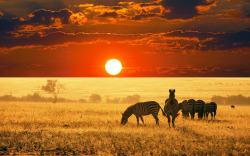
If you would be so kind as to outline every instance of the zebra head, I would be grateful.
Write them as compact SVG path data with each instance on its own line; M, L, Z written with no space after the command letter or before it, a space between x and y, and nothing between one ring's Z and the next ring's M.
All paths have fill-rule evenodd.
M126 117L123 113L122 115L121 124L124 125L128 122L128 117Z
M175 89L169 89L170 94L169 95L169 99L175 99Z

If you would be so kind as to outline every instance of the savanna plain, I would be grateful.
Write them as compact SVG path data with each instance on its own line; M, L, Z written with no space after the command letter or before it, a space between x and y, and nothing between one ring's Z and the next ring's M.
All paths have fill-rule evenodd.
M229 105L225 106L218 105L217 114L215 120L211 120L210 116L206 119L198 120L196 115L194 120L182 118L181 113L177 118L175 124L176 128L170 128L167 122L167 118L163 116L161 110L159 113L160 126L156 126L154 118L150 115L144 116L145 126L141 122L139 127L137 125L135 116L131 116L126 125L121 125L121 114L130 104L120 104L68 103L50 103L28 102L0 102L0 154L7 155L11 155L15 154L20 155L96 155L250 155L250 106L236 106L233 110Z

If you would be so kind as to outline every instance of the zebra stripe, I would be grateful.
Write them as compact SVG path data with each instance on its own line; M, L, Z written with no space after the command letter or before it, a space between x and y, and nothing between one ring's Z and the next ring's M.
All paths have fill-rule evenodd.
M165 102L164 111L167 115L169 125L170 127L170 116L172 116L172 123L173 127L175 127L174 122L176 117L179 115L178 112L181 108L179 104L178 105L178 101L175 98L175 89L173 90L170 89L169 91L170 93L169 97Z
M186 100L183 101L183 102L179 104L180 107L182 111L182 116L186 118L187 117L189 117L188 105L188 101Z
M128 119L133 113L136 117L137 119L137 123L139 126L139 117L144 125L143 115L148 115L152 114L152 115L155 119L156 120L156 124L159 125L158 113L161 108L163 114L166 116L165 112L163 110L159 104L160 103L158 103L154 101L149 101L147 102L140 102L133 105L127 108L123 114L122 115L121 124L125 125L128 121Z
M206 103L204 106L204 118L206 115L206 119L208 117L209 113L211 114L211 118L212 120L214 116L214 120L215 119L217 107L217 104L214 102L210 102L212 103Z
M198 118L201 119L203 118L203 113L205 102L202 100L197 100L197 101L194 108L194 112L197 112L198 114Z
M195 106L196 102L194 99L189 99L187 103L188 110L188 114L189 112L191 116L191 119L194 119L195 110Z

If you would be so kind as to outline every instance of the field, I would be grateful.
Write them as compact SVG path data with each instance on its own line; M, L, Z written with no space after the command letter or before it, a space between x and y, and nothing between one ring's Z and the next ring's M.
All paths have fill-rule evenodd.
M145 116L144 119L146 126L141 125L137 126L135 117L131 116L128 123L124 126L120 125L121 113L129 106L125 104L91 104L69 103L30 103L0 102L0 154L9 155L15 154L22 155L54 155L58 154L77 155L250 155L250 107L236 106L235 110L227 106L218 106L218 110L216 120L205 119L201 120L197 120L197 113L194 121L187 119L183 119L181 115L176 119L176 128L169 128L166 118L159 111L160 126L155 126L155 121L152 116Z

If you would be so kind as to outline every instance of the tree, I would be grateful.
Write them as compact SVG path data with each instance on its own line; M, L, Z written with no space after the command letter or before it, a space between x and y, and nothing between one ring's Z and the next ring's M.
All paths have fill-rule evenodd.
M98 94L92 94L89 98L89 102L94 103L100 103L102 100L100 95Z
M54 103L56 103L58 99L58 95L61 91L61 90L65 89L64 84L59 83L58 80L54 79L48 79L47 82L47 84L43 86L42 85L42 90L43 90L49 94L52 94L54 98L53 104Z

